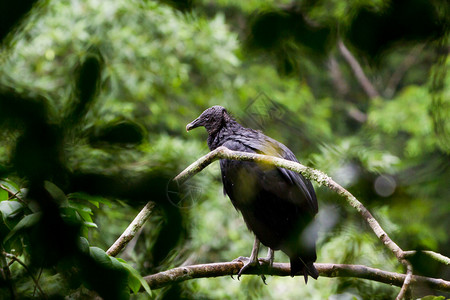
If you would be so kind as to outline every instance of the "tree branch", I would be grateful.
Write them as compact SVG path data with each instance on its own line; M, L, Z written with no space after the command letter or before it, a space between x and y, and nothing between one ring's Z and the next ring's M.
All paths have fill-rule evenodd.
M0 242L0 261L2 278L4 282L7 285L11 295L12 299L16 299L16 293L13 285L11 279L11 272L9 268L10 265L7 263L6 258L6 254L4 251L3 246Z
M144 277L151 289L158 289L171 284L177 283L196 278L206 278L233 275L237 274L243 265L243 262L224 262L222 263L216 263L195 265L179 267ZM330 264L324 263L314 263L315 267L319 271L319 275L323 277L353 277L370 280L402 287L408 275L401 274L368 267L363 265ZM421 284L436 290L450 291L450 281L434 278L412 275L409 281L414 284ZM274 263L272 268L266 269L263 273L267 275L284 276L290 276L290 263ZM244 275L260 275L261 273L258 268L249 268Z
M431 258L441 263L446 265L450 265L450 258L443 255L439 253L433 251L425 250L419 251L414 250L410 251L404 251L403 256L404 257L406 258L409 257L416 255L417 253L421 253L425 254Z
M150 201L144 207L130 224L122 234L106 252L109 256L116 256L133 238L139 230L145 223L149 218L155 203Z
M341 98L345 98L347 96L350 89L339 67L339 65L335 57L331 56L328 61L328 65L330 76L332 80L332 82L338 94Z
M344 99L348 97L349 87L344 77L343 76L338 63L335 57L331 56L328 61L328 66L331 79L334 86L340 98ZM367 119L367 115L361 111L353 104L349 104L346 110L347 110L347 114L353 119L360 123L364 123Z
M350 66L356 78L363 89L367 95L370 99L378 97L379 93L368 79L365 74L360 64L340 39L338 42L338 48L341 54Z
M370 212L349 192L337 183L330 177L324 173L315 169L308 167L296 162L287 160L281 158L258 154L236 151L232 151L222 146L210 152L193 163L173 179L181 183L199 172L212 162L219 159L228 159L244 161L253 161L259 163L267 164L287 169L300 173L307 178L315 181L321 185L326 186L340 195L345 198L348 203L359 212L383 244L390 249L399 260L403 259L403 250L393 241L390 238Z
M245 161L252 161L257 163L266 164L282 168L288 169L292 171L300 173L307 178L315 181L321 185L326 186L341 196L344 197L348 204L357 210L368 224L375 234L386 247L394 253L399 262L406 266L407 273L403 278L402 288L396 299L400 299L404 296L413 277L412 272L412 265L405 258L405 253L388 235L382 228L378 222L369 211L365 208L363 204L355 198L352 194L337 183L330 177L324 173L315 169L307 167L299 163L276 157L258 154L236 151L232 151L222 146L210 152L193 163L174 178L176 182L181 183L191 177L198 173L215 160L222 159L227 159Z
M398 85L402 79L409 68L413 66L416 62L419 54L424 48L425 44L423 44L413 48L410 53L409 53L391 76L387 84L384 92L385 96L389 98L393 96L396 90Z
M411 263L405 259L401 262L406 266L407 272L406 270L406 275L405 277L399 293L396 298L396 300L400 300L403 299L407 292L413 275L413 268Z

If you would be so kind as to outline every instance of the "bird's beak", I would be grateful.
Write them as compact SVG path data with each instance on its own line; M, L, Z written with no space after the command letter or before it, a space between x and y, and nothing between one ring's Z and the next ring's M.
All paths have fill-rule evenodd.
M186 125L186 131L189 131L190 130L198 127L201 126L201 122L200 118L198 118L196 119L190 123Z

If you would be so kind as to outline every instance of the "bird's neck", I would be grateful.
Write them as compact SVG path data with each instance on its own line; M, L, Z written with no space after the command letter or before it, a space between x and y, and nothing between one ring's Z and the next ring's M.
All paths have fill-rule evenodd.
M209 133L207 141L207 143L211 151L223 145L229 138L230 137L234 136L235 132L240 128L242 128L242 125L241 125L237 122L231 119L222 126L217 130Z

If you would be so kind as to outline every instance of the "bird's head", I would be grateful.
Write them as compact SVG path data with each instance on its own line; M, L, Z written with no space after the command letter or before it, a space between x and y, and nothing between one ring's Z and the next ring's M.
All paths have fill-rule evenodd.
M221 106L212 106L204 111L199 117L190 123L186 127L186 131L202 126L204 126L209 134L211 134L217 131L227 122L231 119L225 108Z

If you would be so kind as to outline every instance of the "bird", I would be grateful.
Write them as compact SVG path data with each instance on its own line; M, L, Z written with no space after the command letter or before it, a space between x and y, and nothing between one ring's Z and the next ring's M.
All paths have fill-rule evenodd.
M221 159L220 165L224 194L228 195L234 207L240 211L249 230L254 233L255 239L250 257L240 257L235 260L243 262L243 266L238 273L238 279L244 271L251 267L260 267L263 263L273 267L274 250L281 250L290 258L290 275L303 274L306 284L309 276L317 280L319 274L313 263L317 260L316 252L317 226L314 226L314 219L318 211L318 204L315 192L311 182L300 174L289 170L255 162ZM186 132L198 127L205 127L208 134L207 143L211 151L221 146L236 151L269 155L296 162L298 161L292 151L283 144L265 135L260 131L245 127L238 123L224 107L217 105L207 109L186 126ZM261 243L269 249L267 257L258 259L259 248ZM265 276L261 276L265 284Z

